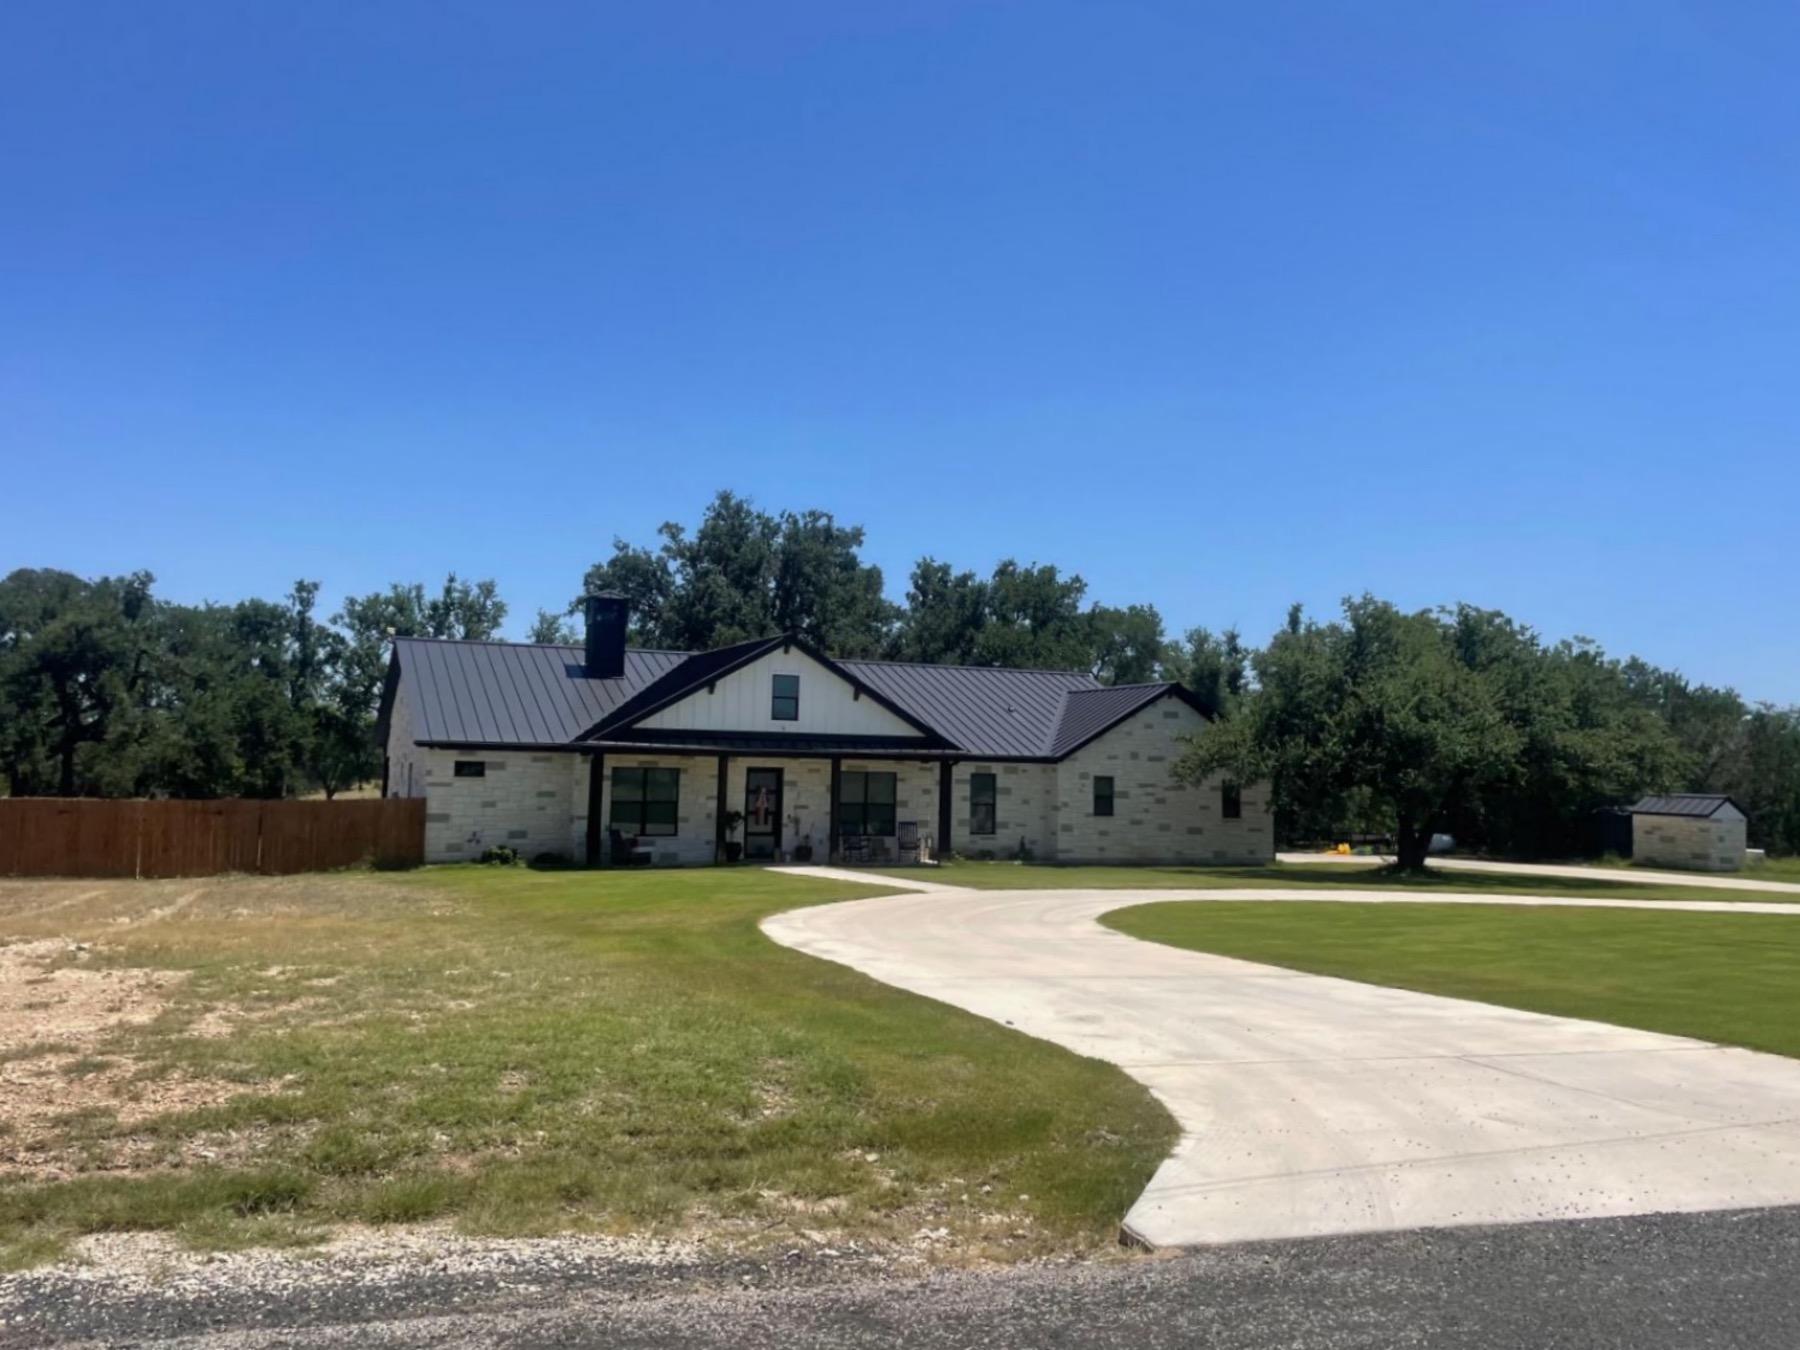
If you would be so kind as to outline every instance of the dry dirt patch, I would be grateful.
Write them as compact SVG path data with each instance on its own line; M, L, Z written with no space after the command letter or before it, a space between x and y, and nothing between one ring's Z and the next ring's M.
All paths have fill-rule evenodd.
M214 1104L241 1090L242 1086L173 1074L139 1078L140 1063L104 1047L113 1032L154 1021L186 978L182 972L151 969L115 969L98 966L92 946L63 939L45 939L0 946L0 1171L24 1172L44 1180L93 1166L128 1166L120 1149L95 1153L71 1146L61 1122L84 1114L100 1114L124 1127L166 1112Z

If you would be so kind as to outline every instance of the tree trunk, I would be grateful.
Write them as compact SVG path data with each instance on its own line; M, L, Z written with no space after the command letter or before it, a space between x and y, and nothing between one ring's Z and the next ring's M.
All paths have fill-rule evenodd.
M1403 871L1421 872L1425 871L1432 832L1430 822L1417 823L1403 819L1399 823L1397 837L1397 867Z

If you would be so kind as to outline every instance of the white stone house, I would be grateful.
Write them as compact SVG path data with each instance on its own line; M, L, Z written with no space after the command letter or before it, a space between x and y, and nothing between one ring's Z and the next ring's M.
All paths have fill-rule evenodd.
M1670 794L1647 796L1631 808L1633 861L1639 864L1702 871L1739 871L1744 865L1747 841L1747 816L1729 796L1714 794Z
M469 860L495 844L602 866L635 851L663 864L706 864L727 856L727 811L745 816L732 838L748 859L837 858L845 838L866 840L871 861L897 861L901 837L916 833L929 856L1022 856L1059 862L1265 863L1273 856L1273 822L1262 785L1177 784L1169 773L1185 738L1207 722L1194 696L1174 683L1103 686L1085 672L998 669L832 659L795 636L765 638L699 654L627 648L624 598L589 597L584 647L397 638L381 702L385 795L426 798L426 859Z

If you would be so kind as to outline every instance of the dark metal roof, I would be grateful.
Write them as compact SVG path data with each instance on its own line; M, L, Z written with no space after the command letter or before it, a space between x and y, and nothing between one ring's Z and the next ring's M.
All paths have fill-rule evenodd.
M563 744L571 741L637 692L683 661L685 653L627 649L623 677L605 680L589 679L584 672L582 647L470 641L396 638L395 657L414 717L413 732L417 741L451 744Z
M1049 758L1067 693L1103 687L1085 672L1002 669L846 660L839 665L910 712L951 743L976 758Z
M630 724L790 639L777 636L697 654L627 648L623 676L605 681L586 677L581 646L396 638L393 668L414 712L413 738L428 744L533 747L643 745L660 742L654 733L628 729ZM943 666L856 660L834 662L800 642L796 644L928 734L926 742L895 742L882 753L960 751L968 758L1049 759L1062 757L1158 697L1171 694L1191 700L1177 685L1103 686L1086 672ZM856 738L795 738L792 753L818 753L837 745L842 753L857 753ZM724 749L718 742L686 734L679 744ZM384 690L382 724L385 728L393 692ZM745 740L742 744L773 754L770 742Z
M1164 683L1153 684L1123 685L1070 691L1050 751L1053 757L1061 758L1146 705L1168 694L1175 686Z
M1730 796L1723 794L1690 794L1666 794L1646 796L1630 808L1631 814L1637 814L1700 818L1710 818L1722 807L1729 804L1744 814L1743 809Z

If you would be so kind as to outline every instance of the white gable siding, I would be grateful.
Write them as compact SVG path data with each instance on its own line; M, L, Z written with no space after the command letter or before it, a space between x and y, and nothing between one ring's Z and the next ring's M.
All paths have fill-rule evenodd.
M636 724L645 728L664 730L771 732L919 737L919 731L869 697L856 698L853 686L796 648L783 653L779 649L718 680L710 694L705 686ZM775 674L792 674L800 677L799 719L779 722L771 717L772 680Z

